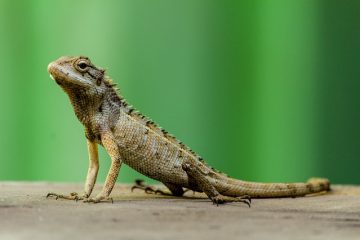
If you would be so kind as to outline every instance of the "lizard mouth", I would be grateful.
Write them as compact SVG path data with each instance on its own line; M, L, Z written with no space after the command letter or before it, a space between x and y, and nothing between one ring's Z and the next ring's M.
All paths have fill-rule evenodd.
M50 72L50 78L54 80L58 85L62 85L61 80L60 82L58 78L54 78L54 77Z
M47 68L51 78L56 81L57 84L61 85L61 81L65 80L60 76L63 74L63 70L62 72L58 67L55 62L51 62L48 66L48 68Z

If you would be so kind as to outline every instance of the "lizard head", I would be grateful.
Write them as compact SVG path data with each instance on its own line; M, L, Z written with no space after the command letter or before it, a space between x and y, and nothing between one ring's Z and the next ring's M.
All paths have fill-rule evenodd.
M77 89L90 90L97 90L93 92L99 93L103 92L106 88L106 83L104 82L105 70L98 68L92 64L89 58L82 56L77 57L62 57L52 62L48 66L48 70L52 78L67 92L71 90Z
M96 112L102 112L103 109L113 107L116 105L115 109L121 105L121 100L116 91L115 85L105 75L105 70L98 68L93 64L91 62L89 58L81 56L79 57L62 57L52 62L48 66L48 70L50 75L63 90L67 93L74 108L75 113L80 121L83 123L89 122L89 116Z

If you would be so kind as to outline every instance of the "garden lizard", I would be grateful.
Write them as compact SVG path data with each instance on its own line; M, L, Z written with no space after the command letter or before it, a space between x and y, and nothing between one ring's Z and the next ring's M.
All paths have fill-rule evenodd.
M122 162L144 175L161 182L167 187L174 196L180 196L184 195L184 188L199 192L204 192L214 204L236 201L243 202L250 205L251 198L286 197L296 197L330 190L330 183L327 179L313 178L305 183L262 183L250 182L234 179L208 166L202 158L180 141L129 105L123 97L119 95L114 83L105 74L105 70L95 66L88 57L81 56L79 57L62 57L48 65L48 70L51 76L69 97L78 120L83 124L87 141L89 157L89 166L85 186L85 190L83 194L72 193L68 195L49 193L48 196L54 196L58 198L80 200L97 203L103 200L110 200L109 196L115 184ZM111 158L111 165L102 190L96 197L90 198L96 179L99 167L98 154L98 145L102 145Z

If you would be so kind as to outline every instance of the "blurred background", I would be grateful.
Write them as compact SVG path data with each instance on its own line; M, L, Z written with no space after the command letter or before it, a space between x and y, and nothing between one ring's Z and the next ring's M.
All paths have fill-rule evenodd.
M360 65L360 1L316 0L251 0L245 1L207 0L113 0L83 1L0 0L0 180L68 181L75 182L84 181L88 163L86 143L82 126L76 118L67 97L48 75L47 64L63 55L88 55L96 65L107 68L107 72L119 86L121 94L139 110L198 152L209 164L233 177L256 181L303 181L312 176L328 177L335 183L360 183L360 111ZM99 181L103 183L111 161L105 151L101 149ZM119 182L129 182L143 177L126 166L122 166Z

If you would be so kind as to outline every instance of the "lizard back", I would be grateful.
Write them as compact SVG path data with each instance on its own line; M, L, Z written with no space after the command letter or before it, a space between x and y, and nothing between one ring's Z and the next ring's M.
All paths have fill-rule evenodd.
M154 122L138 112L132 107L127 104L124 99L120 97L122 103L122 107L117 122L115 123L114 134L124 161L128 165L137 171L145 175L164 183L170 183L183 186L188 186L188 177L186 173L182 168L183 161L193 161L205 171L209 172L211 168L206 165L200 156L193 151L162 128L158 127Z

